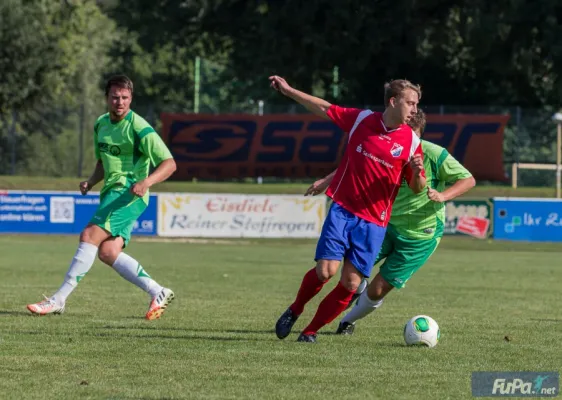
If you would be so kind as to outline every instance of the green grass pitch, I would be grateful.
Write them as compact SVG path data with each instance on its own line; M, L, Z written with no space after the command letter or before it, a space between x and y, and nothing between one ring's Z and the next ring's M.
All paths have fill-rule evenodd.
M355 335L346 338L334 335L338 319L320 331L318 345L295 342L299 331L311 319L321 298L336 284L334 279L307 307L289 338L279 341L273 331L276 320L293 299L304 272L312 266L315 241L278 240L187 242L146 241L136 237L128 250L158 282L175 290L177 298L160 321L144 321L149 297L98 261L70 298L64 316L31 317L24 305L40 300L43 293L49 295L60 285L77 243L76 237L46 236L0 236L0 399L284 399L288 398L405 399L471 399L470 379L472 371L559 371L562 364L562 318L560 289L562 280L559 245L511 244L446 236L436 253L403 290L391 293L380 310L358 323ZM432 316L440 324L442 339L435 349L405 347L401 333L408 318L421 313Z

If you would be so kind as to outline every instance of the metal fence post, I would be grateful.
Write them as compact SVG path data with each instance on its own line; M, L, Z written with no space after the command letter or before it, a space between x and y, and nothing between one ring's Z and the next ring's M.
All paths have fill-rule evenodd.
M79 134L78 165L77 176L80 177L82 176L83 162L83 140L84 140L85 108L84 102L80 105L79 118Z
M17 111L14 109L12 109L12 123L9 129L10 133L11 149L11 175L15 175L16 173L16 131Z

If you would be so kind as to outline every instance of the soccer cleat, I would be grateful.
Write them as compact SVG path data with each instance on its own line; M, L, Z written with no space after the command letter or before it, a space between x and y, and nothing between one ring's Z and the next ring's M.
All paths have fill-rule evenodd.
M289 307L281 316L278 320L275 327L277 337L280 339L286 338L290 333L293 327L299 316L295 315Z
M65 309L64 303L61 307L56 303L54 299L43 296L44 300L40 302L33 304L28 304L27 309L32 313L37 315L56 314L60 314L64 313Z
M316 334L307 334L301 333L297 340L297 342L316 343L317 343L317 338Z
M275 325L275 333L279 339L285 339L291 332L291 330L299 318L299 316L294 314L291 308L287 308L287 310L280 316Z
M369 281L365 278L363 278L359 286L356 291L352 296L352 297L345 310L349 309L356 301L366 289L369 283Z
M352 335L354 332L355 324L347 322L340 322L340 323L336 332L336 334L341 335Z
M174 297L173 291L167 288L163 288L152 300L147 313L145 317L148 320L152 320L159 319L162 315L166 309L169 304L173 301Z

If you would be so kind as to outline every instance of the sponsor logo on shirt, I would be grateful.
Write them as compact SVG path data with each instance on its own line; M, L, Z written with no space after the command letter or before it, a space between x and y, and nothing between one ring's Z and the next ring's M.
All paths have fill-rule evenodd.
M392 169L394 166L386 161L381 159L374 155L364 150L363 149L361 145L361 144L357 146L356 151L364 156L369 158L374 161L382 164L386 167Z
M382 211L381 216L380 214L380 218L383 222L385 220L386 216L386 211Z
M394 143L390 151L393 157L399 157L401 154L403 150L403 146L399 145L398 143Z
M117 156L121 154L121 149L116 145L110 145L106 143L100 142L99 141L98 146L100 152L105 153L109 153L114 156Z

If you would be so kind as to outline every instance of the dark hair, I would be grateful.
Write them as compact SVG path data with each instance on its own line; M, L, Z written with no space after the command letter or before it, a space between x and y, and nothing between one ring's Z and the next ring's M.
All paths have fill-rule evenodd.
M389 102L392 97L397 97L401 96L404 91L408 89L415 91L418 95L418 100L421 100L422 94L420 85L416 85L407 80L402 79L398 79L387 83L384 86L384 103L385 107L389 107Z
M107 97L112 86L116 86L120 88L126 89L130 89L131 95L133 94L133 83L130 78L124 75L115 75L117 76L112 76L107 82L105 88L105 93L106 97Z
M420 109L418 109L416 114L408 120L408 125L415 131L419 131L421 137L422 134L423 135L425 129L426 123L426 116L424 112Z

